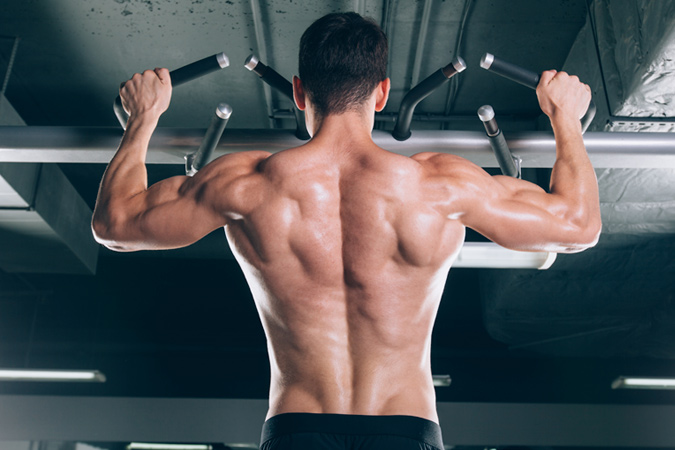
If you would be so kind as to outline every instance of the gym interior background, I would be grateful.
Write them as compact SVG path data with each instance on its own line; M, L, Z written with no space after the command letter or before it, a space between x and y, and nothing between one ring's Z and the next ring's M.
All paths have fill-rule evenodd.
M460 54L469 67L417 105L409 146L426 150L415 131L484 132L475 110L490 103L507 140L546 129L534 91L480 69L479 60L486 51L538 72L551 68L569 70L591 85L598 112L586 136L621 144L630 137L632 143L621 157L598 166L604 228L598 247L580 254L560 256L549 270L478 268L452 269L433 336L432 362L434 375L450 375L451 385L436 388L441 421L447 448L675 448L675 396L674 391L611 389L618 376L675 377L675 101L675 0L356 0L350 1L250 0L164 0L50 1L2 0L0 11L0 210L0 369L95 369L106 375L105 383L71 383L0 381L0 450L117 449L136 441L255 448L265 411L269 375L264 335L243 277L220 230L185 250L117 254L95 245L88 227L98 184L122 132L111 108L120 83L138 71L159 66L173 69L222 51L229 55L230 67L178 87L159 127L172 132L168 150L156 149L159 162L149 165L150 182L184 173L185 148L196 150L218 102L227 102L233 110L218 151L239 151L225 145L231 136L242 132L253 146L271 133L293 142L295 127L291 102L243 66L251 52L287 79L297 72L297 44L303 30L316 18L333 11L356 11L376 19L389 36L392 95L386 110L378 116L375 132L389 133L406 92ZM551 167L531 167L523 157L523 177L546 186ZM651 151L656 138L668 143L665 150ZM470 232L467 241L483 240Z

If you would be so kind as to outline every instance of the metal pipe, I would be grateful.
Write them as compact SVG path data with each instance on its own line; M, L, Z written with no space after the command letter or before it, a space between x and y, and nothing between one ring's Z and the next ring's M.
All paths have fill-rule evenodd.
M0 162L93 163L108 163L113 157L121 139L122 131L114 127L51 127L18 126L14 127L0 127ZM675 134L666 133L589 132L584 135L584 141L591 161L596 168L675 168ZM497 167L493 152L482 131L417 130L413 138L406 141L397 141L387 131L374 130L372 136L377 145L392 152L408 156L424 151L447 153L464 157L483 167ZM288 130L232 129L225 134L214 151L214 157L225 154L251 150L261 150L276 152L304 144ZM147 162L151 164L184 164L184 155L191 152L199 146L205 132L204 128L157 128L150 142ZM555 160L555 139L551 132L513 132L507 140L509 148L521 157L523 168L551 168Z
M363 16L365 15L366 7L365 2L366 4L366 0L355 0L354 3L354 11L358 13L359 15Z
M196 152L186 155L185 157L186 175L192 176L209 162L214 151L218 143L221 138L232 112L232 108L227 103L220 103L217 108L199 148Z
M2 85L0 89L0 97L4 96L14 65L20 39L17 35L14 39L11 52L9 60L6 71L4 76Z
M425 79L408 92L402 100L399 110L399 114L392 135L397 140L403 141L408 139L411 135L410 126L415 108L418 103L429 95L436 89L445 83L454 75L466 69L466 65L461 57L457 56L447 66L437 71Z
M413 114L412 121L429 122L468 122L475 123L476 115L462 115L456 114L446 115L445 114ZM529 129L534 128L538 117L530 115L508 114L506 115L500 115L500 122L527 124ZM399 113L392 113L383 112L376 113L374 118L375 122L394 123L397 119ZM290 120L294 118L294 114L289 110L275 110L272 116L276 119L283 119Z
M276 89L291 101L296 121L296 135L298 139L307 140L311 138L307 130L305 120L304 113L298 110L295 103L292 84L273 69L267 66L260 61L256 55L250 54L245 62L245 67L256 74L268 85ZM269 117L274 117L273 111Z
M170 72L171 82L173 87L183 84L194 79L224 68L229 66L229 60L225 53L221 52L192 63L174 70ZM123 129L125 130L128 116L122 105L120 96L118 95L115 100L113 105L113 109L118 120Z
M431 16L431 11L433 3L433 0L424 0L423 10L418 37L415 55L412 69L411 82L410 84L411 88L417 84L419 80L426 39L428 33L428 29Z
M258 0L250 0L251 12L258 53L262 59L267 61L267 48L265 36L265 27L262 18L262 10ZM269 85L263 84L263 92L266 104L269 121L271 128L277 128L275 120L270 117L274 109L274 104L271 89Z
M540 77L538 73L534 72L498 58L489 53L485 53L480 62L480 66L485 69L511 80L532 89L536 89L539 83ZM587 111L581 120L582 124L582 132L586 131L595 116L597 109L595 104L591 98Z
M455 45L453 53L454 55L458 55L462 53L463 38L466 25L473 3L473 0L465 0L462 16L455 41ZM444 112L445 115L450 115L460 88L460 78L452 78L451 80L446 98ZM447 129L447 124L443 124L442 129Z
M496 122L494 110L490 105L485 105L478 109L478 116L483 123L491 146L503 174L511 177L520 178L520 171L516 160L512 155L504 136Z

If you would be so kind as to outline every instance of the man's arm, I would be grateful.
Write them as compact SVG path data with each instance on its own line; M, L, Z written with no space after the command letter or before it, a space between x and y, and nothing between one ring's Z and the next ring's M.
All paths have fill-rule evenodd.
M447 205L449 211L465 225L477 231L497 243L511 249L522 250L566 252L578 252L596 244L601 228L598 188L595 173L586 152L582 137L579 119L584 113L590 100L590 89L576 78L561 72L549 71L543 73L537 92L542 109L551 119L556 141L556 159L551 176L550 193L529 182L505 176L490 176L480 168L465 160L436 157L435 168L448 177L449 183L458 189Z
M92 221L92 230L97 241L113 250L124 251L166 249L181 247L195 242L213 230L226 225L231 202L226 201L234 181L254 173L257 162L262 156L258 154L244 155L230 155L203 169L193 177L181 176L166 179L148 187L145 160L149 142L161 115L168 107L171 94L171 87L168 69L156 69L136 75L124 85L120 92L124 107L129 113L129 118L124 136L117 152L103 176Z

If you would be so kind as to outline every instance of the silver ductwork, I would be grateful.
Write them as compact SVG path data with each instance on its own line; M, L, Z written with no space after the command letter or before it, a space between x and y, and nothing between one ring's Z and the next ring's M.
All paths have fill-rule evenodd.
M57 164L42 164L37 162L21 163L0 163L0 270L7 272L42 273L93 274L96 270L99 248L92 238L90 229L91 211L60 169ZM18 115L4 97L0 95L0 104L3 112L2 123L16 125L15 129L29 130Z
M670 132L675 131L675 44L675 1L626 0L617 2L595 1L589 4L590 16L578 36L568 56L564 69L579 76L583 81L591 85L599 110L591 130Z

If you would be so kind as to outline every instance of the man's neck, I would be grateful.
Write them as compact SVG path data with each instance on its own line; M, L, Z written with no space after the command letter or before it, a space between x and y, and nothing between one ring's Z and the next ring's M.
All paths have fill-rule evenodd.
M337 115L329 115L314 124L313 136L312 140L318 142L329 140L333 145L341 143L350 144L372 144L372 127L373 119L366 118L362 112L347 112Z

